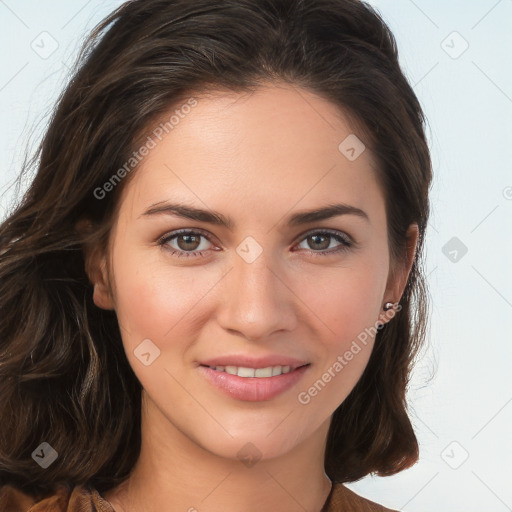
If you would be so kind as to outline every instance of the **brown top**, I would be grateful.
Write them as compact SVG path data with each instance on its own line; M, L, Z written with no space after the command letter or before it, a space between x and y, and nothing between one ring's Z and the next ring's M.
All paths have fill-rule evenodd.
M93 488L86 486L77 486L72 489L63 485L59 486L55 494L42 499L36 499L10 485L0 486L0 512L116 512L112 505L106 500ZM340 483L334 483L331 491L323 507L321 512L397 512L375 503L360 496Z

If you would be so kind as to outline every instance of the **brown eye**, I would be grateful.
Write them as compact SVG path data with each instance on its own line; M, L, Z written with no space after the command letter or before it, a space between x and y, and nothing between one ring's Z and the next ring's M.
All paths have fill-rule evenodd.
M313 249L324 250L328 248L330 244L330 240L332 237L332 235L315 234L307 237L307 240L313 242L308 245Z
M307 242L307 247L302 248L308 249L312 249L307 252L317 255L329 255L347 250L353 246L353 242L348 236L341 232L335 231L334 232L328 231L319 231L308 234L301 243ZM338 244L333 246L331 245L334 239Z
M183 230L167 235L161 239L158 243L170 251L173 256L182 257L191 257L199 255L203 257L203 254L208 248L209 238L200 232L195 231ZM202 239L207 240L207 243L203 243Z
M201 236L194 235L188 234L185 234L176 236L177 244L179 248L186 251L191 250L196 250L200 241ZM180 241L182 240L184 241L181 244Z

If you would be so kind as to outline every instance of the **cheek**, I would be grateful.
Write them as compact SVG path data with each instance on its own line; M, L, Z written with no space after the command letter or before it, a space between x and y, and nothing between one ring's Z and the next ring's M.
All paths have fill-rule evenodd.
M380 301L380 297L375 285L375 278L379 277L367 267L365 272L345 269L340 279L323 283L322 294L317 290L308 297L324 326L322 330L323 334L319 348L321 353L316 372L300 391L298 399L301 404L312 404L320 410L333 412L342 403L352 390L363 373L367 365L373 349L376 323Z
M325 326L325 331L330 339L330 343L336 345L342 345L355 337L366 328L374 326L378 318L386 276L379 267L358 263L357 266L341 268L328 273L319 273L310 279L310 285L303 287L304 293L301 298L304 302Z
M318 317L316 325L322 324L321 354L317 372L308 384L311 388L303 389L302 403L306 403L318 394L317 407L323 406L332 411L345 399L356 384L366 367L373 348L377 322L381 304L382 296L387 278L386 263L373 256L379 251L369 251L369 256L352 260L329 274L318 272L311 281L316 285L302 288L307 291L304 297L304 301Z
M129 340L130 345L140 339L156 337L161 338L163 333L169 330L180 315L188 302L183 294L183 288L176 282L161 275L162 271L150 262L144 260L135 254L119 250L113 261L115 288L116 311L118 319L123 331L123 339ZM126 254L122 258L119 254ZM176 293L177 288L181 291Z
M149 258L142 252L138 255L133 253L129 256L114 258L114 267L116 298L116 311L122 331L123 340L127 352L131 351L145 339L151 339L161 350L171 343L175 346L181 339L185 339L184 330L190 335L197 323L197 315L202 309L204 298L215 284L216 279L208 274L198 280L198 268L174 268L165 265L160 257Z

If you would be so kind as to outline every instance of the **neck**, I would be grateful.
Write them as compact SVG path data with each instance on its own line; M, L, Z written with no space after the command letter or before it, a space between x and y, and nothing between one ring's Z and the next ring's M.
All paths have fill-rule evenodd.
M172 509L193 512L233 512L243 510L247 512L258 512L262 510L285 510L293 512L315 511L320 512L331 490L331 483L324 470L324 460L325 444L330 417L315 434L284 455L270 459L250 460L250 457L243 460L222 457L207 450L186 436L166 419L150 399L142 409L141 438L141 449L139 458L128 479L119 486L104 493L104 497L111 503L117 512L153 512Z

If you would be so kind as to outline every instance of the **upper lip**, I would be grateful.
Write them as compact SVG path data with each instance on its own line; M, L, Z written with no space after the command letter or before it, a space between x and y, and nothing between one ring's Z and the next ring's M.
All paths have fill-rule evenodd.
M306 361L302 361L298 359L286 356L276 355L269 355L261 357L253 357L240 354L238 355L232 354L201 361L200 364L213 367L220 366L231 366L251 368L264 368L274 366L290 366L290 371L310 363Z

